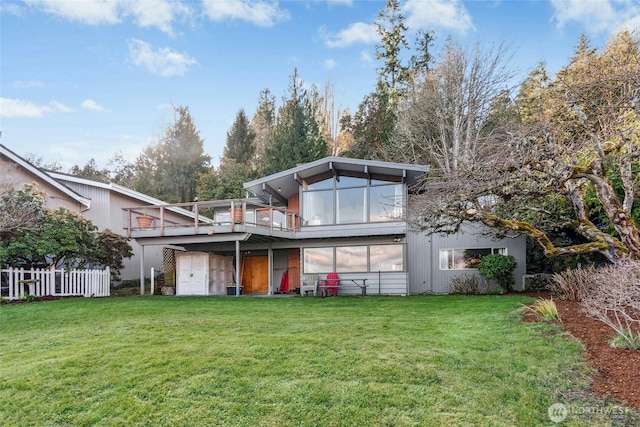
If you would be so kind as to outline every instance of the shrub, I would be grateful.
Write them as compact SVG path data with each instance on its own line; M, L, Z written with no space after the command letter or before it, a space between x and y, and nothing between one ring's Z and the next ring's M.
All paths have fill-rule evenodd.
M477 275L465 273L448 279L452 295L453 294L476 295L489 293L492 289L489 283L481 277Z
M534 313L536 317L539 321L551 322L560 321L560 316L556 305L553 299L537 299L532 305L528 306L525 305L527 311Z
M610 344L614 346L636 349L640 346L640 337L638 333L640 326L640 261L626 261L620 264L594 269L593 279L598 285L589 290L582 300L583 307L587 315L603 322L613 329L616 334Z
M597 287L596 270L592 265L588 267L566 270L563 272L554 274L552 279L549 285L549 289L558 299L570 301L582 301L589 291Z
M509 291L515 282L513 272L517 265L514 257L510 255L492 254L483 257L477 267L482 277L488 280L495 280L504 291Z

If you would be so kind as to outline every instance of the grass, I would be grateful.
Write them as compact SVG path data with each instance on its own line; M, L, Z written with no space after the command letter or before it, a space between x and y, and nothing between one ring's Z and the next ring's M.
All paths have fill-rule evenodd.
M561 333L556 325L520 322L521 303L530 300L525 297L501 296L474 297L455 296L319 298L228 298L140 297L96 299L70 299L0 307L0 426L216 426L414 426L487 425L504 426L551 425L546 409L556 401L574 405L605 406L606 402L587 396L589 370L583 360L581 344ZM562 425L610 425L611 419L597 415L570 415Z

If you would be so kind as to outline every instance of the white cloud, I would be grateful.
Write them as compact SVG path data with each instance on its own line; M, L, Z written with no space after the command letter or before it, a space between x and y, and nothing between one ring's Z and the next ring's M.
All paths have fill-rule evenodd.
M634 17L632 17L628 19L622 25L622 27L630 31L636 31L640 32L640 12Z
M338 47L345 47L357 43L372 43L378 41L379 37L376 31L375 25L361 22L357 22L350 25L346 29L340 30L337 34L331 35L325 34L324 37L326 46L331 48ZM322 28L320 33L324 33L324 28Z
M74 1L52 0L26 0L26 4L40 9L47 13L57 15L70 20L82 22L90 25L113 24L120 22L120 18L118 8L120 0L92 0Z
M323 62L325 68L330 70L336 67L336 61L333 59L328 59Z
M95 101L91 99L85 99L81 104L82 107L88 110L90 110L100 112L110 112L110 110L99 104Z
M12 86L16 89L27 89L43 87L44 85L45 84L41 81L37 80L18 80L13 82Z
M56 113L60 112L65 113L71 112L74 110L61 103L54 101L51 102L47 105L39 105L20 99L0 98L0 117L25 118L38 118L50 113Z
M286 10L280 9L277 1L272 2L251 0L227 0L223 1L217 0L203 0L204 14L214 21L222 21L226 19L236 19L249 22L262 27L270 27L275 25L280 22L286 21L290 19L290 13Z
M74 109L56 101L51 101L49 105L51 106L52 112L58 112L69 113L74 111Z
M173 21L180 15L190 15L191 11L186 3L168 0L75 0L25 0L28 5L47 13L56 15L69 20L91 25L108 25L120 23L128 16L132 16L139 27L156 27L162 31L171 34Z
M353 2L353 0L327 0L325 1L331 5L339 5L352 6Z
M562 28L572 22L576 22L582 25L588 33L593 33L614 32L624 27L631 30L640 28L640 5L636 2L628 1L606 0L595 1L573 0L551 0L551 4L554 10L554 14L551 20L556 22L558 28Z
M402 8L402 12L406 17L405 25L413 31L420 30L431 30L435 28L441 28L454 30L464 34L467 30L471 30L475 29L471 16L460 0L407 0L406 4Z
M23 14L24 8L20 5L16 3L12 2L2 2L4 3L0 3L0 14L7 13L17 16L22 16Z
M186 4L175 1L159 0L134 1L128 4L128 12L135 17L137 25L141 27L156 27L165 33L172 34L172 24L176 17L181 15L188 16L192 14L191 9Z
M155 48L150 44L138 39L131 39L129 43L129 56L132 62L136 65L145 67L152 73L163 77L178 76L183 76L191 65L197 64L197 61L185 54L180 53L168 48Z
M373 63L373 60L371 56L368 52L364 51L362 51L360 55L360 58L362 62L370 64Z

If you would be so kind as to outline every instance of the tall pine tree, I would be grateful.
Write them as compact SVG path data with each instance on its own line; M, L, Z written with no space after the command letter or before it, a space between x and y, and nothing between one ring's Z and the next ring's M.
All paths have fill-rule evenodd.
M289 93L289 99L285 98L282 106L279 110L269 143L266 147L262 171L263 174L272 174L295 166L322 158L327 155L327 145L320 127L317 121L314 101L303 88L303 83L298 77L296 68L290 78Z
M243 164L248 166L254 157L256 149L254 143L256 135L250 125L250 122L245 113L244 109L240 109L237 114L231 129L227 134L226 143L223 153L223 160L232 159L238 163Z

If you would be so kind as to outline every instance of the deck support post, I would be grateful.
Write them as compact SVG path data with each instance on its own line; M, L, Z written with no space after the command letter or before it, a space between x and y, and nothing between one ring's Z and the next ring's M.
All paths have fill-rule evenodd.
M145 269L144 268L144 262L145 256L144 245L141 245L140 269L140 295L144 295L144 279L145 281L144 273Z
M236 296L240 296L240 275L241 267L240 262L241 264L240 251L240 244L239 240L236 240L235 244L236 258L236 268L235 272L236 290Z

